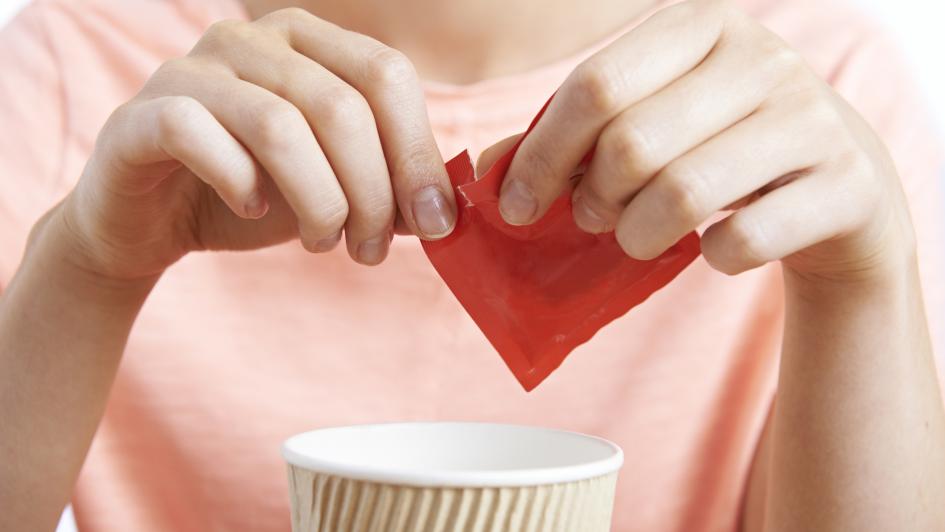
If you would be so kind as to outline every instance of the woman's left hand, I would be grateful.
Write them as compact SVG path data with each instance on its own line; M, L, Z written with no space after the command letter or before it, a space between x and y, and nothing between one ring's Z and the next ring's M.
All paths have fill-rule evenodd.
M637 259L653 259L693 229L712 221L701 237L703 256L718 270L733 275L781 259L785 276L783 345L777 372L777 396L757 444L738 521L745 531L945 530L945 419L919 281L913 229L901 184L888 152L868 124L779 38L721 0L691 0L663 10L580 65L564 83L533 130L522 142L504 179L500 207L507 222L521 224L534 222L569 185L569 179L590 149L595 154L573 192L573 213L578 226L593 233L614 230L625 253ZM763 350L749 354L754 358L771 356ZM735 211L724 219L715 215L724 210Z
M589 232L614 231L625 253L637 259L653 259L720 210L736 211L706 229L702 242L703 255L714 268L733 275L782 258L787 268L805 277L847 280L899 268L914 256L913 231L899 180L887 150L866 122L781 39L724 1L693 0L666 8L580 65L565 81L539 123L520 146L503 183L500 207L507 222L519 225L535 222L564 190L585 153L595 148L594 156L573 193L573 213L578 226Z

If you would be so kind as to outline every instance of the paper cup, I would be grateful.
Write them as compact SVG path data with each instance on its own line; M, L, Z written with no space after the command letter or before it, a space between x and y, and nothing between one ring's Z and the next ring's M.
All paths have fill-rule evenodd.
M367 425L316 430L292 437L283 444L283 455L288 463L293 532L609 532L617 473L624 459L619 446L602 439L577 433L533 427L494 424L438 422Z

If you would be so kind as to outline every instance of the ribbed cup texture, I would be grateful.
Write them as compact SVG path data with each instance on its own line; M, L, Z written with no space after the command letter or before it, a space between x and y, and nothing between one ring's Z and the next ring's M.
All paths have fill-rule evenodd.
M524 487L482 488L432 488L401 486L348 479L315 473L289 464L288 470L292 508L293 532L606 532L610 529L617 473L575 482Z

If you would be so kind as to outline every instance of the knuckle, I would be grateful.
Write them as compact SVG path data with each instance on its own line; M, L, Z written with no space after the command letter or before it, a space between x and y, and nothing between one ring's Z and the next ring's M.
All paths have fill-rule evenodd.
M304 123L304 119L298 109L286 102L270 102L260 106L256 113L257 119L255 135L258 141L265 149L279 150L288 148L296 144L300 137L301 127Z
M708 15L723 16L727 16L737 14L738 10L731 0L692 0L683 3L691 7L687 14L693 17L704 17Z
M835 108L830 102L828 94L819 87L811 87L800 90L794 97L795 105L808 119L817 124L831 126L840 125L840 118Z
M234 41L246 38L251 32L250 24L242 21L228 19L215 22L206 30L200 41L201 47L207 47L214 49L231 45Z
M271 12L260 18L254 23L261 27L277 33L290 40L294 28L302 21L308 21L316 18L311 13L302 8L293 6L284 8Z
M527 183L540 190L544 188L543 184L551 183L554 179L556 174L554 163L550 155L554 150L537 149L534 147L520 152L522 160L520 178Z
M689 224L700 223L707 215L705 201L706 180L701 173L687 164L677 162L667 168L656 182L661 184L659 195L665 203L666 209L680 219Z
M137 98L123 103L116 107L109 116L103 128L103 131L107 131L124 121L129 119L134 116L134 108L140 104L142 101Z
M641 173L652 173L659 169L655 152L646 134L638 127L632 123L627 123L619 128L608 129L600 139L604 152L613 158L615 168L622 172Z
M607 215L618 209L626 201L622 196L621 191L617 190L615 180L595 178L594 174L584 177L581 182L581 193L583 200L593 207L598 214Z
M396 152L392 152L388 159L390 171L395 180L405 179L409 180L412 176L437 175L442 169L438 153L434 144L428 140L426 136L418 135L411 138L403 139L402 146Z
M289 22L305 18L312 16L309 12L302 8L294 6L291 7L281 8L266 15L263 19L267 19L274 22Z
M743 20L747 18L745 12L732 0L709 0L712 9L723 17L728 19Z
M669 8L677 18L688 18L694 16L707 6L707 0L685 0L674 5Z
M349 215L348 224L352 223L351 218L357 218L356 223L363 228L372 229L381 228L391 224L396 213L394 203L390 195L381 193L374 193L366 197L361 199L354 204L349 206Z
M324 251L319 249L318 243L324 239L329 238L342 231L349 214L348 205L343 195L327 200L323 198L320 204L308 211L306 215L299 217L300 235L303 246L310 251Z
M161 96L179 91L182 81L190 80L207 75L208 71L212 69L214 64L200 61L193 56L186 56L171 59L161 64L149 79L139 94L145 96Z
M173 77L191 74L193 70L189 59L184 57L170 59L163 63L156 71L151 79Z
M318 95L315 104L317 117L324 125L330 128L343 128L362 127L366 121L372 117L370 106L362 95L354 89L339 84L323 89Z
M790 79L799 77L805 74L807 70L806 63L800 53L785 44L778 39L775 38L766 39L762 45L762 53L763 57L762 64L764 71L769 72L771 75L780 79Z
M733 216L728 225L727 237L728 254L733 260L732 262L745 268L749 268L761 265L770 260L766 238L757 223L750 222L747 217Z
M800 87L792 96L793 104L804 113L814 118L821 118L828 117L833 114L833 110L827 105L824 91L819 87L811 87Z
M572 74L571 80L574 88L574 98L581 109L597 116L602 115L608 115L618 109L621 86L619 72L605 61L588 60L578 66Z
M342 229L348 219L349 213L349 207L347 202L343 196L339 194L337 198L325 199L315 212L312 220L314 225L318 228L319 232L325 235L331 234Z
M411 84L417 81L417 73L411 61L401 51L381 45L368 55L365 67L365 75L368 80L381 86L393 87Z
M805 87L795 95L794 106L809 123L816 125L817 130L824 134L837 147L844 145L851 147L856 144L844 117L834 101L835 97L829 88L821 86Z
M861 150L851 150L838 156L838 164L841 170L840 174L845 177L849 176L853 180L859 182L865 182L871 185L877 183L880 178L880 173L869 156Z
M177 142L181 140L192 126L201 110L201 104L193 98L188 96L173 96L164 98L157 113L156 119L159 136L167 142Z

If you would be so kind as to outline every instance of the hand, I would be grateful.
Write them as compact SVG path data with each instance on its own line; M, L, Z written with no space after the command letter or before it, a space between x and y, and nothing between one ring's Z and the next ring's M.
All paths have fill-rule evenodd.
M529 224L539 218L565 187L585 153L595 148L594 157L572 194L575 223L588 232L614 231L625 253L637 259L653 259L720 210L736 211L704 232L702 246L705 259L722 273L735 274L781 258L791 271L814 278L860 277L902 263L913 254L913 233L899 181L887 151L866 123L780 39L724 1L688 1L663 10L579 66L564 83L536 127L522 143L503 182L500 207L508 223Z
M318 253L334 248L344 230L349 254L362 264L376 264L385 259L398 212L407 229L431 240L449 234L456 220L452 189L427 119L422 90L412 65L402 54L370 38L341 29L300 9L285 9L251 23L227 21L213 25L186 57L167 62L152 76L140 94L114 112L103 129L79 184L51 218L62 220L77 244L75 252L83 267L113 278L135 278L158 274L188 251L207 249L252 249L299 237L307 250Z

